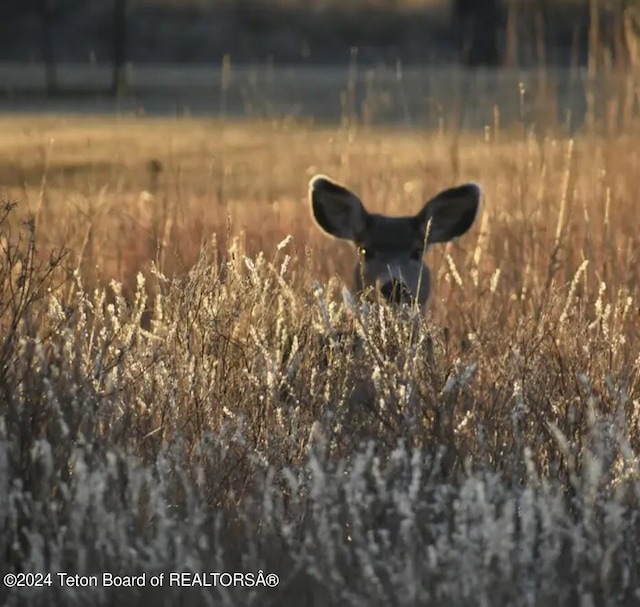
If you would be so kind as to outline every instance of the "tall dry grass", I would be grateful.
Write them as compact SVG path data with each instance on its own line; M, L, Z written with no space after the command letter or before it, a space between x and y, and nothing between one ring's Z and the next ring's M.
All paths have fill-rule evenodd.
M615 137L580 135L571 140L489 128L483 134L414 132L357 126L324 128L293 121L246 123L225 121L52 118L5 122L0 140L0 167L6 199L22 201L3 218L0 263L0 538L2 570L130 574L176 571L269 571L280 575L280 586L138 589L49 587L11 592L8 604L133 604L147 598L169 605L187 597L192 604L367 605L634 605L640 586L638 502L640 498L638 368L640 361L636 205L638 149L634 131ZM319 170L357 190L372 211L410 213L439 189L466 179L482 183L485 198L477 225L463 239L428 253L434 281L430 311L415 330L384 307L361 308L335 277L351 275L347 246L325 239L312 223L306 200L307 179ZM331 336L345 330L359 346L332 344Z

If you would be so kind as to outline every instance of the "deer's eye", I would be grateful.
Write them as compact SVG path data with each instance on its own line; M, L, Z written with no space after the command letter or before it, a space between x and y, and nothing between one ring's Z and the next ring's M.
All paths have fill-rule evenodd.
M373 250L365 247L360 247L358 250L359 254L364 260L368 261L374 258L375 255Z

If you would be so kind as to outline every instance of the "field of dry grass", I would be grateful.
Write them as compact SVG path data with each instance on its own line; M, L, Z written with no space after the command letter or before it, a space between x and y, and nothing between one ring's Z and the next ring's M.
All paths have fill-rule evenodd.
M432 253L431 264L438 273L439 296L495 314L495 302L484 304L485 290L495 272L501 273L495 292L508 318L539 309L557 290L567 286L585 259L589 264L580 281L581 301L596 301L601 283L608 285L606 297L613 297L622 288L631 291L637 286L635 225L633 221L635 170L640 152L632 129L622 136L603 138L583 136L568 140L530 136L517 131L474 134L375 128L320 127L295 121L252 122L188 119L10 117L0 121L0 179L4 199L20 201L19 212L35 215L43 246L67 246L74 264L83 264L104 279L113 278L134 286L136 273L162 257L162 271L184 273L195 263L201 247L215 234L219 252L225 252L231 237L240 237L248 255L273 254L276 244L291 234L296 253L303 258L308 251L319 279L341 272L349 277L350 248L324 238L310 219L306 188L310 176L321 171L349 185L374 211L395 214L411 213L438 190L467 179L482 183L485 199L478 227L462 241ZM449 253L462 274L471 273L458 294L444 255ZM433 306L434 313L445 314L448 299Z
M322 127L295 120L252 122L192 119L9 117L0 119L0 193L5 201L20 201L2 220L0 266L0 570L131 574L176 571L263 571L280 575L278 588L225 586L190 589L189 604L244 605L634 605L640 596L640 480L640 324L637 183L640 149L633 125L621 136L578 135L571 140L489 128L483 133L409 131L359 126ZM470 179L483 185L482 211L473 229L458 241L429 251L433 285L429 311L414 332L384 307L363 308L341 293L340 276L351 276L349 247L325 238L312 222L306 197L308 179L319 171L357 191L372 211L408 215L440 189ZM11 593L14 604L138 604L142 596L170 606L187 592L185 588L87 589L74 593L54 581L52 588ZM333 333L346 330L359 339L360 348L329 346Z

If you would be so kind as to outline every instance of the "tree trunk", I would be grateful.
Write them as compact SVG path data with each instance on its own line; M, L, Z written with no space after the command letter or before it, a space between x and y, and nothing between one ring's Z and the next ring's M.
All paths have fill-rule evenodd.
M112 91L115 96L120 96L125 93L127 86L126 68L127 50L127 23L126 0L113 0L113 68Z
M463 63L470 66L484 65L493 66L500 64L500 45L499 41L501 32L504 28L502 4L500 0L484 0L480 2L476 0L454 0L453 9L453 23L454 35L458 42L458 47Z
M621 17L621 26L622 30L620 43L623 48L620 54L624 53L628 65L637 73L640 68L640 1L628 0L622 3Z
M53 36L54 9L51 0L40 0L40 10L42 29L41 27L42 37L41 41L43 57L45 65L45 72L46 90L48 95L54 94L57 90L57 75Z

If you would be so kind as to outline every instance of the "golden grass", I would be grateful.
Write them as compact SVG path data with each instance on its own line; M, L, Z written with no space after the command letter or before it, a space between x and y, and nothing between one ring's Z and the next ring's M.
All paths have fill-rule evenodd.
M247 253L272 255L277 244L290 233L300 254L308 248L315 273L321 280L336 274L349 278L352 259L348 246L325 238L311 221L306 196L308 179L317 171L329 174L359 193L371 210L394 214L410 214L440 189L461 181L474 180L483 185L484 205L476 227L457 243L433 249L428 258L436 274L434 310L463 306L475 316L496 311L483 307L483 297L494 287L506 318L537 311L551 288L568 284L584 260L590 262L578 286L580 296L595 299L601 283L607 283L606 297L614 298L621 289L633 291L638 283L638 243L635 217L637 170L640 150L632 133L618 138L578 137L573 141L487 131L483 134L437 133L381 128L331 128L291 121L251 122L188 119L7 117L0 120L0 172L3 197L22 201L21 210L36 215L40 242L69 248L76 264L91 272L87 279L116 278L131 286L136 273L161 260L164 271L183 273L195 262L201 246L216 233L220 251L226 251L230 236L240 236ZM452 263L462 277L462 288L451 279Z

